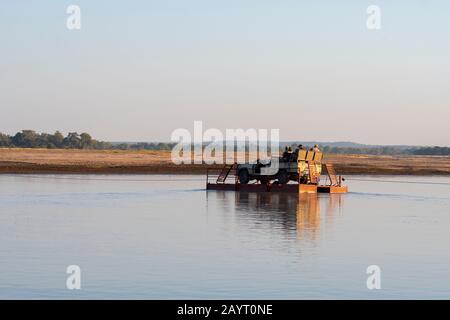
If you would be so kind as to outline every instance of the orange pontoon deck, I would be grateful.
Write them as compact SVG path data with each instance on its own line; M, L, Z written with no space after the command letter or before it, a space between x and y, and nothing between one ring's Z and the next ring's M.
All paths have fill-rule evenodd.
M234 191L237 192L275 192L299 194L302 193L328 193L333 194L337 193L340 194L348 192L348 187L343 185L342 184L342 179L337 179L333 166L331 164L326 165L329 179L329 184L319 185L321 184L309 184L291 183L285 184L271 183L265 184L257 183L243 184L239 183L238 179L235 173L232 174L232 168L225 166L217 175L217 169L215 174L210 174L214 169L208 169L206 179L206 190ZM234 182L226 182L227 178Z
M310 193L325 192L323 191L319 191L318 185L298 184L255 184L225 183L207 183L206 189L209 190L235 191L246 192L272 192L295 193Z

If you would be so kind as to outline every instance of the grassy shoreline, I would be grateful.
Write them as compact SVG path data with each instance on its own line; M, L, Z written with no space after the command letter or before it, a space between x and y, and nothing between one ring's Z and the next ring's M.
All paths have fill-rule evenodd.
M221 168L221 165L174 165L170 159L170 151L140 151L57 149L34 149L12 148L0 148L0 173L7 174L205 174L207 168ZM410 175L450 175L450 156L396 156L358 155L326 154L324 158L325 162L333 162L338 174Z

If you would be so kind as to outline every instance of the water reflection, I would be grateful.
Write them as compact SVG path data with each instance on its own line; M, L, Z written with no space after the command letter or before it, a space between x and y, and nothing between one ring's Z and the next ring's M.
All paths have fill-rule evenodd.
M296 220L297 238L301 239L304 238L308 238L315 239L320 231L321 216L320 218L320 203L318 199L317 195L307 194L302 194L298 196L298 201L296 213Z
M332 224L336 216L341 215L343 204L343 195L337 194L332 195L326 194L304 194L268 193L235 193L223 191L212 191L208 193L208 197L214 197L219 206L219 210L222 212L226 222L232 223L236 223L255 229L268 229L282 232L300 239L305 239L314 240L319 237L323 224L328 225Z

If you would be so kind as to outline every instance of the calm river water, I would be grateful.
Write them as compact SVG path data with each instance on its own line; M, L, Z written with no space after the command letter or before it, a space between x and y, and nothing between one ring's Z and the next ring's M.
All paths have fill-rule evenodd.
M205 191L203 176L73 175L0 175L0 298L43 298L66 299L76 298L229 299L248 299L367 298L371 299L414 298L450 298L450 178L426 177L348 177L349 194L300 196L283 194L259 194ZM66 285L66 267L77 264L81 269L81 290L67 290ZM369 265L378 265L381 269L381 290L369 290L366 285L367 275L366 270Z

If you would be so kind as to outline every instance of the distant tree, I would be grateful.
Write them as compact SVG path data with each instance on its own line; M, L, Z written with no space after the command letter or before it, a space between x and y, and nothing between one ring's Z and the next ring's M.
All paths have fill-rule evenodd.
M16 146L18 147L22 147L26 148L35 147L38 145L39 136L35 131L31 130L22 130L22 132L18 132L12 139L12 143Z
M10 147L12 145L11 138L10 136L2 133L0 133L0 147Z
M436 146L434 147L427 147L419 148L412 150L411 149L411 154L418 155L446 155L444 156L450 155L450 148L448 147L440 147Z
M92 148L96 149L105 150L109 149L113 149L113 147L111 143L102 141L92 140Z
M93 144L93 141L91 136L87 133L81 133L79 137L80 137L80 147L84 149L91 148Z
M131 145L126 143L121 143L119 144L114 146L115 149L123 150L127 150L130 149Z
M81 146L81 141L80 137L77 132L69 132L67 136L63 139L63 146L69 148L80 148Z
M171 149L169 145L166 143L158 143L158 145L157 145L159 150L169 150Z
M61 132L57 131L52 135L49 135L49 143L54 146L54 147L59 148L63 147L63 143L64 137Z

